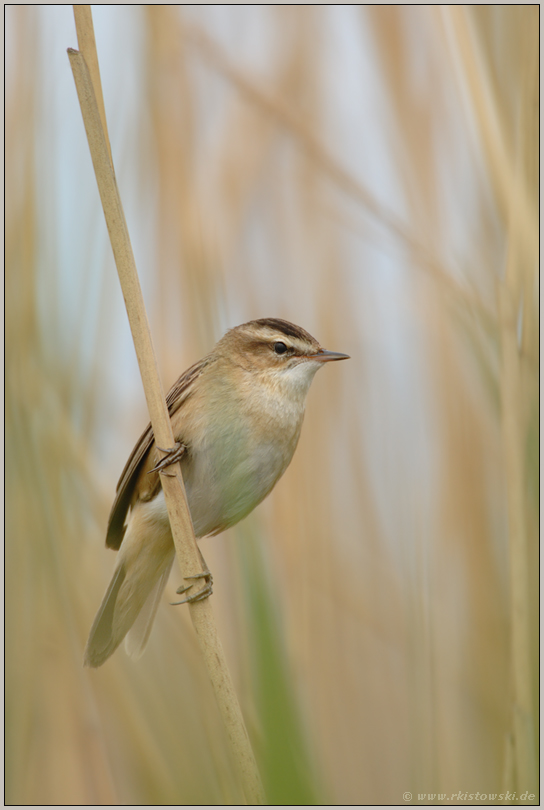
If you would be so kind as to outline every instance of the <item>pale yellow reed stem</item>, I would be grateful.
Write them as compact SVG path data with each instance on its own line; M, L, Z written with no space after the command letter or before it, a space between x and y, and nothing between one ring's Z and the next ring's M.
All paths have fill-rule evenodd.
M102 125L104 135L110 160L113 164L109 139L99 66L95 39L91 5L75 5L73 6L79 50L85 60L90 76Z
M174 445L174 439L153 349L149 327L127 227L92 80L84 57L80 52L68 49L69 55L102 204L126 306L152 425L157 444L168 448ZM209 599L189 604L191 616L237 764L247 804L264 804L264 792L254 756L217 632ZM178 559L183 576L205 576L186 500L181 472L178 465L176 476L162 476L162 482ZM83 16L89 21L90 10L82 16L80 6L76 18L76 27ZM200 580L196 580L189 594L201 588ZM86 38L87 46L94 45L94 36Z
M531 640L531 613L529 589L529 553L525 509L525 440L523 406L521 398L522 386L518 332L519 295L515 295L509 276L515 269L516 255L515 250L510 252L506 279L499 286L499 303L501 346L501 406L504 455L507 488L510 564L510 604L511 660L513 687L512 723L516 785L519 792L527 791L536 794L538 783L532 689Z
M508 513L510 575L510 613L512 696L512 733L507 743L508 752L505 777L510 783L515 773L515 786L519 793L537 793L537 773L536 742L532 685L531 611L529 577L529 551L526 515L526 418L524 412L521 347L524 341L517 333L526 333L525 323L519 320L525 278L531 275L538 259L538 231L537 206L524 179L521 157L524 149L532 150L531 133L519 126L515 153L508 148L500 115L501 110L491 84L484 49L478 42L469 7L449 5L440 8L451 37L451 48L484 149L482 153L489 165L489 176L494 184L499 210L503 213L508 241L508 253L505 276L498 284L498 307L501 354L500 380L501 402L501 420ZM532 100L525 85L534 79L530 72L538 67L529 50L527 56L529 71L522 86L521 121ZM525 319L531 319L531 302L522 314Z

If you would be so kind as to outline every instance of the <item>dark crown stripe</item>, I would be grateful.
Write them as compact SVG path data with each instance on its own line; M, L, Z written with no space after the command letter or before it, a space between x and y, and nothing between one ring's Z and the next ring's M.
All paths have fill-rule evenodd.
M307 332L303 329L289 322L275 318L265 318L254 321L255 324L269 328L286 336L296 338L305 341L315 342L315 339Z

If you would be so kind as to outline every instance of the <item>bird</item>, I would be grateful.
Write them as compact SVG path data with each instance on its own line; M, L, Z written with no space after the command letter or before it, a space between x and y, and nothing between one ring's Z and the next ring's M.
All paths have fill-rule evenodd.
M135 659L143 653L176 554L160 479L167 466L179 460L196 538L219 534L245 517L269 494L290 463L299 440L309 388L316 372L327 362L349 359L349 355L325 350L306 330L278 317L253 320L228 330L208 355L185 371L171 388L166 398L176 445L159 458L151 425L147 427L135 445L121 474L108 521L105 546L118 551L114 573L91 628L84 655L84 665L99 668L127 637L126 650ZM200 596L211 593L211 585Z

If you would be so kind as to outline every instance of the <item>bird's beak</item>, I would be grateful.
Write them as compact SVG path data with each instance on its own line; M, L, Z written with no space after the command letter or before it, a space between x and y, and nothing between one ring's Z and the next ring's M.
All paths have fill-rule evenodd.
M346 359L350 359L350 356L346 354L328 351L326 350L321 350L313 355L311 355L309 359L317 360L323 362L333 361Z

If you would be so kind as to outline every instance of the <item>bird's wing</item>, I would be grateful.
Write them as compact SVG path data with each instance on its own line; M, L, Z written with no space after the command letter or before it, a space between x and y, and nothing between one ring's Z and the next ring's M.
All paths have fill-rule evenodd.
M124 535L125 527L125 521L128 510L136 499L139 493L136 485L141 477L142 469L154 444L154 437L152 428L150 423L138 440L122 472L117 486L115 499L110 512L106 538L106 546L115 549L119 549ZM166 397L170 418L192 394L193 384L211 360L208 356L191 367L175 382ZM145 499L150 500L156 495L160 488L160 478L158 473L152 473L146 477ZM181 440L181 436L175 436L177 441Z

